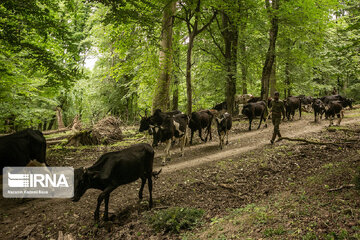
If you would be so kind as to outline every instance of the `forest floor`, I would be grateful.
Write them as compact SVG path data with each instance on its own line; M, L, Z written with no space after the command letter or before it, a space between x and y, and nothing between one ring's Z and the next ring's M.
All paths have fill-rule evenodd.
M154 183L153 191L154 207L151 211L147 209L148 191L145 187L143 202L136 204L140 181L120 187L111 194L109 210L111 221L96 223L92 220L99 190L88 190L79 202L74 203L67 199L0 199L0 239L58 239L59 236L68 234L77 239L267 239L360 239L360 191L349 185L360 172L360 108L346 112L341 127L327 128L329 121L323 120L319 123L313 123L313 114L303 114L301 121L296 113L294 121L285 121L279 126L283 137L302 138L313 141L340 143L322 145L291 142L284 140L271 145L270 140L273 128L271 123L256 130L258 120L253 125L253 131L249 132L247 119L235 122L229 138L229 144L221 150L213 127L213 140L202 144L196 134L193 146L185 148L185 156L181 157L176 144L171 160L161 167L164 145L155 149L155 170L162 168L162 172ZM125 140L110 146L74 147L52 146L48 151L48 164L52 166L73 166L74 168L92 165L103 153L118 150L138 142L151 142L150 138L137 133L137 126L124 128ZM160 222L166 218L166 213L171 215L167 222ZM193 221L198 224L191 228ZM154 228L155 221L159 229ZM191 219L184 223L183 219Z

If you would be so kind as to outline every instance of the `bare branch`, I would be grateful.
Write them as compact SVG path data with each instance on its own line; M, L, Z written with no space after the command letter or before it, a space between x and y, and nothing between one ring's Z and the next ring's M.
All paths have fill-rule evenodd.
M226 65L216 56L216 54L205 49L200 47L199 49L205 52L214 57L217 61L219 63L222 65Z

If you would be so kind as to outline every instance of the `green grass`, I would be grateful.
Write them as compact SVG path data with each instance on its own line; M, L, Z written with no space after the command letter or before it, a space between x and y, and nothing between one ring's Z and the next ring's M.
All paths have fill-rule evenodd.
M159 232L163 231L173 233L179 233L183 230L190 230L192 229L201 223L201 220L205 210L200 209L190 208L173 207L168 209L155 212L156 213L146 218L148 222L155 231Z

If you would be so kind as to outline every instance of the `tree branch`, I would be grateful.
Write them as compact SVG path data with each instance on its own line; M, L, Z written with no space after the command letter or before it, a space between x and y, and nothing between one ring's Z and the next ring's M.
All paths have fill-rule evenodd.
M205 49L200 47L199 49L209 54L210 55L212 55L221 65L225 65L214 53L209 51Z
M213 21L216 17L217 13L217 11L215 11L214 14L207 24L205 24L200 30L196 30L198 31L194 34L197 35L199 34L208 27Z
M329 189L328 188L328 192L338 191L343 189L355 187L355 184L346 184L348 185L343 185L337 188Z
M225 54L219 43L218 43L213 35L210 27L209 26L208 30L211 37L214 43L220 51L223 56L225 57Z

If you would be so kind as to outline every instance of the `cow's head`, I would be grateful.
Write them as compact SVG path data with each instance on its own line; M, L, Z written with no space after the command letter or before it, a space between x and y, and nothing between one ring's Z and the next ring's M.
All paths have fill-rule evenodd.
M349 106L351 110L352 108L353 99L347 98L346 97L343 101L343 106L344 108L348 106Z
M141 117L140 123L139 132L142 132L150 129L150 126L151 122L150 117L149 117L143 116L145 117Z
M226 119L224 115L222 115L218 118L219 117L215 118L217 125L218 133L220 134L221 132L226 130Z
M84 168L79 168L74 170L74 195L72 199L72 201L76 202L80 200L80 199L86 191L86 190L90 188L90 183L91 183L93 176L94 178L93 174L90 174L88 170Z
M246 104L245 106L244 104L242 111L240 112L244 115L248 116L249 115L251 111L250 110L250 104Z

